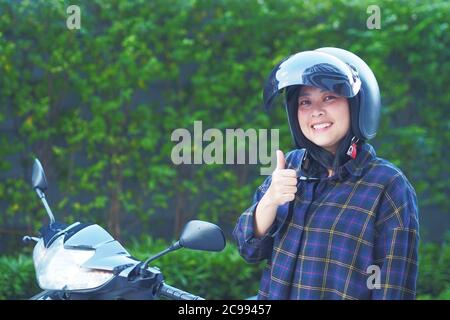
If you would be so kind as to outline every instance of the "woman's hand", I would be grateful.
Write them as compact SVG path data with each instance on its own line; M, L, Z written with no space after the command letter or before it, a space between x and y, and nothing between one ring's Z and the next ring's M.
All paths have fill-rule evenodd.
M264 235L273 223L275 219L278 206L285 204L287 202L294 200L297 187L296 171L292 169L285 169L285 158L283 152L277 149L277 166L272 175L272 181L267 191L261 199L256 209L255 216L255 230L254 232L256 237L260 237Z
M297 191L297 184L296 171L292 169L285 169L285 158L283 152L277 149L277 165L275 170L273 171L271 184L267 191L265 195L267 198L267 204L275 206L279 206L284 204L295 199L295 194Z

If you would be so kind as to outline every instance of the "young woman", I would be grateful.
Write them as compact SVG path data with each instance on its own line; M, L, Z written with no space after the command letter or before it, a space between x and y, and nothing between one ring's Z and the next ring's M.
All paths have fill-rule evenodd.
M252 205L239 218L233 233L242 256L251 263L267 260L267 265L263 273L258 294L258 299L414 299L416 286L419 232L418 211L415 191L403 173L391 163L376 156L374 148L366 142L375 136L378 126L381 105L378 84L371 70L359 57L348 51L336 48L323 48L312 51L300 52L280 62L271 73L264 89L264 104L269 108L280 91L285 91L285 105L292 134L296 149L285 155L277 150L277 168L256 191Z

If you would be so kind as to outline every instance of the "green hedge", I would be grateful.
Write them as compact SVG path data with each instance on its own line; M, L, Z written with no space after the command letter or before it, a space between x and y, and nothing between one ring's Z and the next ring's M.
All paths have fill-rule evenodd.
M420 245L419 268L419 281L418 294L420 295L419 299L431 299L435 298L440 299L450 300L450 232L447 232L446 239L441 246L433 243L424 243Z
M267 115L261 107L261 93L264 80L275 63L289 54L325 46L343 47L357 53L373 68L381 87L383 106L379 135L373 142L377 147L377 153L400 166L418 192L420 212L439 211L447 222L450 210L448 168L449 122L448 117L450 72L448 18L450 14L450 3L446 1L376 1L381 10L381 30L368 30L366 26L368 1L238 0L141 0L81 1L81 30L67 30L66 25L68 1L58 0L15 1L0 0L0 202L0 233L6 240L1 242L10 253L15 251L17 235L36 228L44 217L41 206L28 186L33 156L38 156L46 168L51 185L50 194L57 188L59 197L49 197L55 213L66 221L86 218L107 226L113 234L128 239L136 231L131 228L138 225L147 233L161 218L174 220L173 233L178 233L186 221L196 217L230 226L250 203L251 195L262 180L257 166L231 165L174 165L170 158L172 148L171 133L178 128L192 129L194 120L202 120L205 128L280 128L280 148L288 151L292 146L288 125L282 107Z
M0 257L0 299L26 299L38 293L40 289L37 285L34 272L34 268L32 260L31 253L27 254L23 253L16 256L4 256Z
M163 273L167 283L193 293L209 299L244 299L257 294L259 280L264 264L255 265L245 263L237 252L237 248L232 244L228 244L223 252L215 253L192 251L184 249L169 254L151 263L151 266L158 266ZM439 299L450 300L450 272L448 268L450 264L450 233L442 246L434 243L421 244L420 248L419 265L419 276L417 288L417 299ZM34 276L34 271L31 260L31 255L20 254L19 256L0 257L0 299L26 299L39 292ZM166 248L168 244L161 240L154 240L148 237L144 237L139 240L135 240L128 246L131 254L142 260Z
M341 47L355 52L371 66L380 84L383 104L379 134L373 141L379 155L400 166L417 190L422 222L428 219L430 211L443 214L439 221L449 221L450 212L448 150L450 143L450 124L448 115L450 72L450 36L449 30L450 2L438 0L422 1L376 1L381 10L381 30L366 29L367 8L373 1L233 0L110 0L81 1L81 30L67 30L66 25L68 1L60 0L13 1L0 0L0 231L2 252L16 252L20 236L35 230L46 218L41 205L28 185L33 156L39 157L46 169L50 183L49 200L56 216L66 222L89 220L108 227L110 232L126 241L137 231L150 233L156 227L173 222L173 231L164 232L167 238L175 237L187 220L199 218L230 227L250 204L252 192L263 181L257 166L231 165L174 165L170 158L174 142L169 139L176 128L192 129L194 120L202 120L204 128L280 129L280 148L287 151L293 147L284 111L280 108L267 115L261 107L261 91L264 80L275 63L289 54L325 46ZM421 287L421 294L435 297L444 292L441 279L432 273L438 253L428 248L431 266ZM216 272L215 277L223 280L250 274L236 264L211 266L228 272ZM191 282L192 287L206 293L193 275L183 278L182 272L176 270L169 274L181 287ZM255 290L240 291L237 283L228 289L237 299ZM7 272L0 290L15 292L9 283L13 277ZM181 259L190 253L171 254L171 259ZM224 296L229 292L219 286L217 295Z

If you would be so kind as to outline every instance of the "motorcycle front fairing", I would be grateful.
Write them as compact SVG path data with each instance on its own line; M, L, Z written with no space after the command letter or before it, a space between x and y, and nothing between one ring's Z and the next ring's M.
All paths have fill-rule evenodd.
M97 290L109 282L124 269L137 265L140 261L133 258L111 235L98 225L74 223L68 227L57 232L52 228L43 229L55 233L50 236L44 233L34 248L33 257L38 282L40 287L45 290L84 291Z

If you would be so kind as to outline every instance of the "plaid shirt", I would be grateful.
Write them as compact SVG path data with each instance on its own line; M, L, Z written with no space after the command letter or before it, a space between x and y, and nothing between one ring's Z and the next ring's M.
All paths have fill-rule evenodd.
M251 264L267 259L267 265L263 273L258 294L258 299L414 299L418 266L418 209L415 191L402 172L386 160L376 157L373 147L365 142L355 160L350 160L336 171L332 177L325 177L317 181L300 181L291 215L287 204L278 207L275 221L267 234L258 239L254 235L254 214L259 201L270 186L271 176L267 178L255 193L253 205L240 216L233 232L241 255ZM302 150L293 150L286 155L286 167L297 171L297 176L301 176L300 165L303 154ZM378 286L375 280L379 274Z

